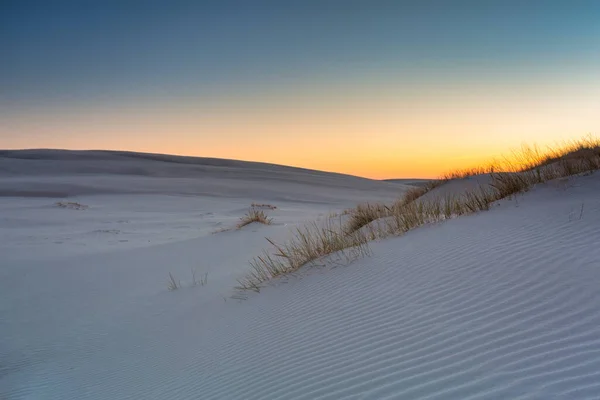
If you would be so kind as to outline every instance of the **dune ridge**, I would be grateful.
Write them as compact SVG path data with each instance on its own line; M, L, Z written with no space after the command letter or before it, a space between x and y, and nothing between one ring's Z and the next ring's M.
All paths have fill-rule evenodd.
M303 281L292 283L263 292L254 299L270 311L252 325L253 331L233 339L234 348L225 356L248 367L241 382L223 365L218 383L205 382L197 389L211 398L285 399L388 398L450 399L534 398L592 399L600 393L600 317L598 285L600 281L600 249L595 244L599 239L600 204L594 198L600 191L600 180L596 177L579 178L566 193L549 185L514 201L505 201L493 211L448 222L442 225L418 229L399 239L373 244L373 258L359 261L351 266L305 277ZM266 354L258 357L251 337L260 337ZM585 217L580 219L576 211L581 203L587 206ZM284 297L284 304L269 307L268 303ZM258 365L264 359L272 360L269 364Z

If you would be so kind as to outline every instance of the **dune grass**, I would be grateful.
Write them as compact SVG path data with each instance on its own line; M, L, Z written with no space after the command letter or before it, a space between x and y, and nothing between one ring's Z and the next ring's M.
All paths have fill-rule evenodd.
M368 239L364 233L357 231L347 234L340 219L337 223L329 219L321 223L314 222L294 231L292 239L281 245L270 239L266 239L272 246L274 251L267 251L251 260L251 271L242 279L238 281L238 289L259 291L262 283L278 276L295 272L304 265L312 263L324 257L335 253L337 257L335 261L343 264L369 254Z
M207 284L208 280L208 275L207 271L204 275L201 275L199 280L196 277L196 271L195 269L191 269L192 277L192 285L195 286L204 286Z
M240 218L240 222L238 223L237 228L240 229L245 226L255 222L267 225L270 225L272 222L272 218L268 217L265 211L254 206L252 206L248 212L244 216Z
M369 203L360 204L355 208L348 211L349 218L345 229L349 232L353 232L361 228L378 219L393 216L396 210L413 202L432 190L447 182L441 178L439 180L433 180L422 186L415 187L408 190L403 195L398 201L391 205L387 205L380 203L371 204Z
M349 232L353 232L370 223L375 220L389 215L389 210L387 206L383 204L360 204L348 213L349 217L346 226L346 230Z
M454 170L443 174L440 180L445 182L453 180L462 179L466 179L475 176L488 174L494 172L496 167L495 162L483 166L479 166L463 169Z
M521 150L513 153L512 158L507 158L498 164L496 171L503 171L490 173L492 180L491 186L497 191L497 198L509 197L515 194L525 192L534 185L552 180L594 171L600 169L600 140L590 136L580 140L565 144L561 147L554 149L550 149L545 152L536 147L523 146Z
M181 282L175 279L175 278L170 271L169 274L169 279L167 283L167 287L169 291L173 291L177 290L181 288Z
M318 225L314 223L296 231L294 237L282 246L271 239L267 239L276 252L265 251L251 261L251 271L244 279L240 280L238 288L259 291L263 283L278 276L296 271L304 265L309 265L326 256L337 253L345 263L369 254L368 241L393 236L398 236L423 225L477 212L489 210L494 202L529 190L532 186L552 180L600 170L600 140L590 137L564 144L558 148L542 151L538 148L525 146L508 157L484 166L449 173L425 186L409 190L394 204L362 204L351 210L345 223ZM489 175L490 185L481 185L460 195L454 194L423 199L423 195L445 183L457 179L465 179L477 175Z
M197 271L192 268L191 273L192 277L191 286L205 286L208 282L208 272L204 273L204 275L200 275L198 279L197 275ZM169 278L167 282L167 287L169 291L173 291L178 290L184 287L180 280L179 280L169 271Z
M421 197L430 191L442 185L448 181L448 179L443 178L434 180L428 182L423 186L412 188L405 192L400 202L404 204L408 204L408 203L412 202Z

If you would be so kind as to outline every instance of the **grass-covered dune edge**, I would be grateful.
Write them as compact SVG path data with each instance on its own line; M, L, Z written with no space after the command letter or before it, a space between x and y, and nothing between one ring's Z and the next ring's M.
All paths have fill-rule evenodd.
M279 276L292 273L304 266L314 265L315 261L334 254L336 262L347 263L371 253L368 244L372 240L401 235L420 226L487 210L495 202L527 191L535 185L557 179L594 172L600 168L600 139L590 136L553 148L543 149L533 146L525 146L500 160L494 160L485 165L465 170L452 171L426 185L413 188L406 192L396 201L390 204L378 203L360 204L337 218L330 218L323 223L315 222L296 229L291 239L283 244L267 237L270 247L250 261L251 268L248 274L240 280L237 289L259 291L264 283ZM450 191L438 194L436 189L451 182L467 179L478 176L478 183L459 193Z

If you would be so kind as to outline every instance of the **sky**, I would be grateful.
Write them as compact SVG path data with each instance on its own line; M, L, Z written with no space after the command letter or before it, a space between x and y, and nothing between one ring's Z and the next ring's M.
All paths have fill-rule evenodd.
M546 146L589 135L600 135L600 1L485 1L379 1L333 0L277 1L110 1L25 1L0 0L0 148L114 149L259 161L353 174L372 178L435 177L452 169L476 166L526 143Z

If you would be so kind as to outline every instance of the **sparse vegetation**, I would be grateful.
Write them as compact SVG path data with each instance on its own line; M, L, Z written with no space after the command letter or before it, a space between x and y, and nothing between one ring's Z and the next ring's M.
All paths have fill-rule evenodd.
M55 205L61 208L71 209L78 210L84 210L89 208L89 206L85 205L75 202L60 201L60 202L55 203Z
M239 229L254 222L263 223L261 224L270 225L272 222L272 218L268 217L264 210L259 209L255 207L251 207L249 211L242 217L241 216L240 221L237 226L238 230Z
M491 172L492 183L490 184L498 193L498 198L503 198L527 191L531 186L551 180L593 171L600 169L600 141L590 136L579 141L568 143L557 149L551 149L545 152L536 147L523 146L520 151L513 152L512 159L508 158L496 166L496 172Z
M400 199L400 204L405 205L414 201L421 197L430 191L440 186L448 181L447 179L439 179L437 180L433 180L428 182L423 186L416 187L412 188L405 192L401 200Z
M375 220L389 215L390 211L384 204L362 204L350 211L346 229L349 233L357 231L357 230Z
M180 281L176 280L172 274L173 273L169 272L169 279L167 285L168 290L172 291L177 290L181 288L181 284Z
M344 209L343 211L339 212L333 212L328 215L328 217L329 219L336 218L347 215L351 214L354 210L355 209Z
M211 232L211 234L216 234L230 231L234 228L220 228L216 230Z
M440 180L443 182L459 179L466 179L474 176L481 175L489 174L494 172L495 168L494 162L485 166L481 166L463 169L451 171L444 174Z
M204 273L204 275L200 276L198 280L196 274L196 270L192 268L191 270L192 280L191 286L205 286L208 281L208 273ZM167 287L169 291L173 291L181 289L183 286L180 280L176 279L174 275L169 271L169 278L167 282Z
M269 204L264 204L252 203L251 206L253 208L264 208L272 210L276 210L277 208L276 206Z
M472 213L480 211L485 211L489 210L491 204L496 201L500 199L499 194L492 189L483 186L479 186L478 188L471 191L465 192L463 199L458 208L466 209L466 211Z
M381 204L361 204L349 212L349 218L345 224L333 225L320 226L315 223L296 231L294 238L284 245L278 245L272 239L267 239L275 249L274 253L266 251L251 261L251 271L240 283L238 288L259 291L264 282L281 275L296 271L303 266L323 257L337 253L347 262L370 253L368 241L395 235L401 235L424 224L433 223L466 214L489 210L494 202L527 191L534 185L556 179L594 171L600 169L600 140L588 138L564 145L557 150L541 151L536 147L524 147L501 162L495 162L483 167L453 172L424 186L409 190L400 200L388 206ZM481 185L462 194L447 194L443 197L421 199L424 194L453 179L462 179L481 174L489 175L490 184ZM583 217L583 204L578 216Z
M422 186L414 187L405 192L401 199L389 206L380 203L372 204L360 204L354 209L349 210L348 214L350 215L346 228L348 232L353 232L374 221L381 218L392 217L405 207L421 197L430 191L447 182L443 180L433 180Z
M251 261L251 271L245 278L239 281L238 289L252 290L259 291L262 283L278 276L296 271L304 265L312 263L325 256L337 253L339 263L347 263L359 257L369 254L368 240L365 234L359 231L348 233L344 231L341 221L337 224L328 219L321 226L316 222L296 230L292 239L285 244L277 244L272 239L267 239L274 249L274 254L264 250L262 255L258 256Z
M195 286L205 286L207 283L207 279L208 273L205 273L202 277L201 275L199 280L197 280L196 275L196 270L194 269L191 270L192 274L192 285Z

